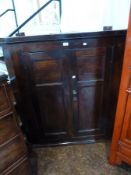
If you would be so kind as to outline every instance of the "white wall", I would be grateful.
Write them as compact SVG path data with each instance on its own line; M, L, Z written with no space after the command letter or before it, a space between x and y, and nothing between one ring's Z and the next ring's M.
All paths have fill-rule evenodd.
M130 8L130 2L131 4L130 0L111 0L112 2L112 23L115 30L120 29L127 29L128 25L128 21Z
M79 1L73 0L63 0L63 11L61 23L61 28L63 32L82 32L95 31L99 31L103 30L103 26L113 26L113 30L127 29L128 24L128 20L130 5L130 0L77 0Z
M104 17L106 4L105 2L106 0L77 0L79 1L73 0L63 0L63 8L61 24L61 28L63 32L76 32L97 31L102 30L103 19ZM100 6L100 1L101 1L101 5Z
M16 26L14 18L14 14L12 12L8 12L7 14L0 18L0 37L2 37L7 36L10 32L11 31L15 29L16 27ZM12 8L12 5L11 0L0 0L0 14L4 12L6 9L11 8Z
M20 32L25 32L26 35L33 35L49 33L59 33L60 31L60 25L57 21L59 21L59 16L57 15L58 20L56 21L56 14L58 13L51 13L53 12L52 9L53 9L58 12L58 7L57 5L55 9L54 6L54 4L58 4L57 0L56 2L52 2L47 8L34 18L21 29ZM39 8L37 3L36 0L21 0L23 1L18 0L14 0L18 22L18 25L20 25L29 17ZM0 17L0 37L4 37L9 35L12 31L14 31L16 27L15 23L14 14L13 12L9 12L1 19ZM3 0L1 1L0 2L0 9L1 13L3 11L2 7L4 6L6 11L7 8L12 8L11 0ZM40 7L44 5L48 0L39 0L40 4ZM41 14L42 23L40 23L39 17Z
M21 31L26 33L26 35L35 35L49 33L56 33L60 32L60 26L61 28L61 32L83 32L98 31L102 31L104 26L113 26L113 30L127 29L128 24L128 20L130 5L130 0L62 0L63 5L62 8L62 13L61 26L56 19L57 17L59 20L59 16L56 17L52 12L51 8L47 7L46 11L41 12L42 22L41 24L39 20L40 16L35 17L31 22L24 27ZM38 6L35 0L14 0L16 5L17 15L19 25L29 17L33 12L37 10ZM2 18L0 18L0 37L4 37L11 33L16 27L13 12L9 12ZM11 0L0 0L0 14L6 9L12 7ZM40 4L41 5L49 0L39 0ZM50 7L53 6L53 4L50 4ZM57 7L56 10L57 12Z
M54 1L42 11L27 24L24 28L19 31L27 33L25 34L27 35L36 35L54 33L59 33L60 31L60 25L58 21L61 21L59 20L58 11L58 4L57 0L56 2ZM31 0L31 2L29 4L31 3L32 4L29 8L28 6L25 8L28 8L30 13L24 16L26 16L25 18L23 17L24 20L22 21L21 19L21 23L36 11L45 4L48 0L42 0L44 1L39 0L40 4L39 2L40 7L36 2L36 0ZM22 11L18 6L19 6L19 2L17 5L18 9L20 10L16 10L19 12L19 17L18 21L20 19L22 12ZM25 3L26 5L26 0L24 0L25 1L24 5ZM16 0L14 1L18 1L20 0ZM27 9L26 11L28 11Z

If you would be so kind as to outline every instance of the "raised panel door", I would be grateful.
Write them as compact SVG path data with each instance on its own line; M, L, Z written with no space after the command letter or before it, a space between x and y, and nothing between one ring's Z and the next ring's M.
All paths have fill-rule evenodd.
M41 136L41 140L46 142L51 140L51 142L56 141L63 141L70 137L72 134L72 123L71 118L72 114L71 111L70 88L69 82L70 72L70 64L68 54L63 51L52 51L48 52L40 51L42 52L27 53L23 54L24 59L25 70L27 69L29 70L29 74L27 76L29 81L31 85L30 90L32 94L32 101L34 101L33 108L34 106L35 114L35 119L37 120L40 130Z
M129 89L131 88L127 89L127 93L129 93L127 99L126 107L125 110L125 114L122 128L120 140L118 142L119 147L118 149L117 156L119 157L118 162L118 163L120 162L121 163L122 161L127 162L131 165L131 89Z
M127 100L125 111L125 115L123 125L121 136L121 140L120 138L121 141L127 143L131 148L131 73L129 78L130 78L129 86L126 91L127 95L128 93Z
M110 56L111 50L109 47L109 53L107 48L105 47L98 47L94 48L80 49L75 52L75 60L76 62L74 67L75 67L73 74L77 75L76 76L73 80L73 85L74 91L76 86L76 93L73 94L73 108L74 112L75 128L76 135L82 136L83 135L92 139L94 139L104 134L101 130L103 124L101 123L104 121L103 116L104 94L104 90L106 89L108 94L108 89L105 88L108 86L108 81L106 82L107 78L106 75L106 71L108 71L108 76L109 74L109 68Z

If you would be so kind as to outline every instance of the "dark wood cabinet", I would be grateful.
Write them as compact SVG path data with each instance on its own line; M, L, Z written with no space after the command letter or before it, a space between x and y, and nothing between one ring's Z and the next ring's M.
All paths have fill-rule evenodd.
M28 89L32 90L35 111L39 117L41 125L41 128L45 138L58 137L58 139L66 137L74 137L80 135L91 135L100 134L101 128L101 121L103 106L103 99L104 87L106 87L106 80L105 69L109 70L109 65L107 61L111 59L105 47L100 48L80 49L76 50L61 50L47 51L43 52L27 53L22 54L19 60L24 67L22 67L27 83L33 85ZM36 103L39 106L35 106Z
M130 43L131 37L131 10L130 12L129 23L126 41L125 52L124 57L123 68L122 73L121 82L117 107L116 116L115 122L113 135L109 161L112 164L116 164L129 163L127 164L131 165L131 41Z
M31 109L33 114L39 116L34 120L37 120L39 131L44 138L58 138L58 141L61 137L63 139L69 137L70 133L70 125L71 121L70 120L72 111L71 106L71 98L70 100L71 93L70 84L69 86L70 78L70 65L69 58L64 51L54 50L56 51L50 51L30 53L26 53L22 54L19 58L20 64L25 66L21 67L23 74L23 81L27 82L27 86L24 85L23 91L27 91L26 97L27 101L27 109L29 106L28 104L32 105ZM30 100L32 100L31 102L30 104Z
M15 78L15 83L16 85L15 90L19 106L21 117L24 125L24 129L30 142L34 144L42 144L47 143L51 144L56 143L61 143L78 142L82 141L91 142L105 137L107 132L111 132L111 128L106 126L113 121L114 112L109 114L108 115L108 110L116 103L120 77L123 53L124 51L125 31L110 32L103 32L93 33L60 35L36 37L27 37L7 39L6 41L4 53L10 76ZM115 97L113 104L109 105L110 98L108 95L111 91L111 86L114 91ZM119 70L113 74L117 67ZM112 82L114 78L116 81ZM110 116L112 119L110 122Z
M14 175L14 173L16 170L17 169L17 174L21 174L20 169L22 170L22 168L24 169L23 174L24 175L31 175L31 168L29 160L27 156L27 150L24 139L24 136L23 136L19 126L18 125L15 115L15 113L12 102L12 99L10 95L11 89L8 83L7 82L7 76L3 74L0 73L0 174L3 175L7 174ZM26 164L28 164L28 167L22 163L26 160ZM16 167L19 166L19 171Z

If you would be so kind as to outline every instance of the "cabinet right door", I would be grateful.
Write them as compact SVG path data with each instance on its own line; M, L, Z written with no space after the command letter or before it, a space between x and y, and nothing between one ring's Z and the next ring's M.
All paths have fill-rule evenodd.
M100 47L98 47L94 48L80 49L75 52L75 64L77 65L72 66L75 68L73 73L77 77L73 76L72 78L73 84L73 106L75 126L75 130L77 137L85 136L86 137L92 140L92 139L96 139L100 137L105 134L101 131L101 129L104 121L104 117L103 110L104 100L106 100L105 94L107 93L108 95L108 80L109 70L110 72L109 67L111 55L111 50L112 48ZM104 92L106 89L106 93Z

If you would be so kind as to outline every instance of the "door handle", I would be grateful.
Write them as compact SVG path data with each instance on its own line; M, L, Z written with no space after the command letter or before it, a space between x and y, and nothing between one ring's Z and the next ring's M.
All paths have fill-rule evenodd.
M125 91L130 94L131 94L131 88L129 88Z
M75 95L77 94L77 91L75 90L72 91L74 96Z

